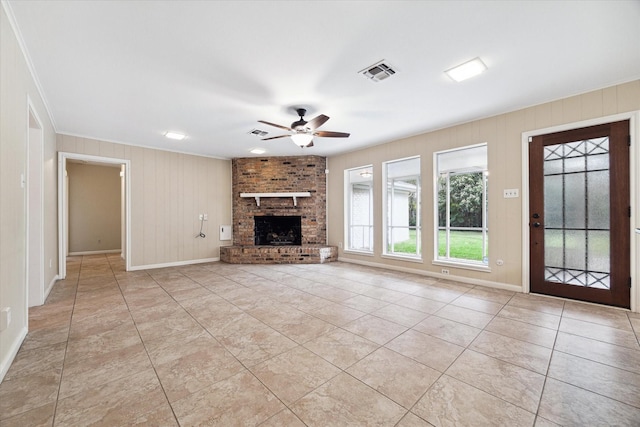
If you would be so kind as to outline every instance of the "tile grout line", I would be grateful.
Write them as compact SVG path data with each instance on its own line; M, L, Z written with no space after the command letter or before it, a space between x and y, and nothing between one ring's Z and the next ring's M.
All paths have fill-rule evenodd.
M80 280L80 276L82 271L82 267L84 263L84 257L82 257L78 269L77 277L75 283L75 289L73 306L69 320L69 327L63 360L58 387L58 392L57 390L56 396L52 420L52 427L55 426L56 420L58 413L58 404L60 400L60 395L67 355L68 350L69 346L71 329L76 306Z
M539 414L546 388L547 382L549 378L549 372L552 361L556 350L555 348L557 341L559 333L560 326L565 308L565 304L563 302L563 307L560 316L560 321L558 324L558 328L556 331L554 342L551 350L551 354L549 360L544 378L542 389L539 399L535 415L536 419L540 416Z
M165 389L162 383L158 374L155 366L152 361L147 348L138 328L137 324L131 313L131 309L130 308L119 281L113 270L113 266L107 256L110 269L113 275L121 295L126 306L130 318L135 328L148 360L153 370L159 385L165 397L166 401L177 424L180 425L178 418L168 397ZM152 408L151 410L145 413L139 415L145 415L158 408ZM157 283L151 275L147 273L147 275Z

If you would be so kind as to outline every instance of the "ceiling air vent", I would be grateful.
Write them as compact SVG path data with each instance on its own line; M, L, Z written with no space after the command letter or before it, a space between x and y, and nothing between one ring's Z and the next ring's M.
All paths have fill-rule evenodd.
M268 133L269 132L257 129L253 129L249 132L248 132L249 134L254 135L261 137L267 135Z
M358 72L374 82L378 82L387 78L395 74L396 72L390 65L383 60L364 69Z

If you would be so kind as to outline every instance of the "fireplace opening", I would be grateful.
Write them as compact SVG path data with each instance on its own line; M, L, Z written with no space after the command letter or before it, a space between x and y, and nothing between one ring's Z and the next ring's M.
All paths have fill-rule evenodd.
M302 245L301 220L301 216L254 216L255 245Z

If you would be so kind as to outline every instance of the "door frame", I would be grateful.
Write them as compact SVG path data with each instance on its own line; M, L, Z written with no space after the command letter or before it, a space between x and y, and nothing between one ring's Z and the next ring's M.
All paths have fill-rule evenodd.
M131 221L131 164L130 160L105 157L65 152L58 152L58 247L59 279L66 279L66 259L68 251L68 191L66 171L66 164L68 159L85 161L97 164L112 164L124 165L124 216L125 240L122 244L122 250L125 263L125 270L130 272L131 266L131 229L130 225Z
M521 140L522 156L522 190L521 194L522 200L522 291L530 294L530 258L529 211L529 140L534 136L541 135L625 120L629 120L631 141L630 154L630 200L632 211L630 226L631 245L630 249L632 286L630 290L630 306L632 312L640 312L640 294L638 290L640 278L640 263L637 259L640 252L640 234L635 233L635 228L640 228L640 198L637 193L640 189L640 151L638 145L640 141L640 110L575 122L524 132Z
M26 177L26 203L25 207L26 215L26 275L27 301L28 307L38 306L44 304L46 298L52 287L45 287L44 261L44 131L41 120L29 96L27 98L27 122ZM35 207L31 204L35 200ZM35 165L37 170L31 167Z

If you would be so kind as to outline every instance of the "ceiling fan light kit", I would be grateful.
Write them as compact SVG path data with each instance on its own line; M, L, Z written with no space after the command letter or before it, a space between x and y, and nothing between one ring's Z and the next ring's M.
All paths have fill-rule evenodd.
M309 142L310 144L313 138L313 135L305 133L297 133L291 135L291 138L296 145L302 148L308 146Z
M268 140L286 137L290 137L295 144L301 148L313 146L313 136L321 137L346 138L350 136L349 133L330 131L321 131L315 130L329 120L328 116L321 114L308 122L303 119L307 109L297 107L296 111L300 119L292 123L290 127L285 126L261 120L258 122L286 130L291 134L285 134L267 138L263 138L263 140Z

